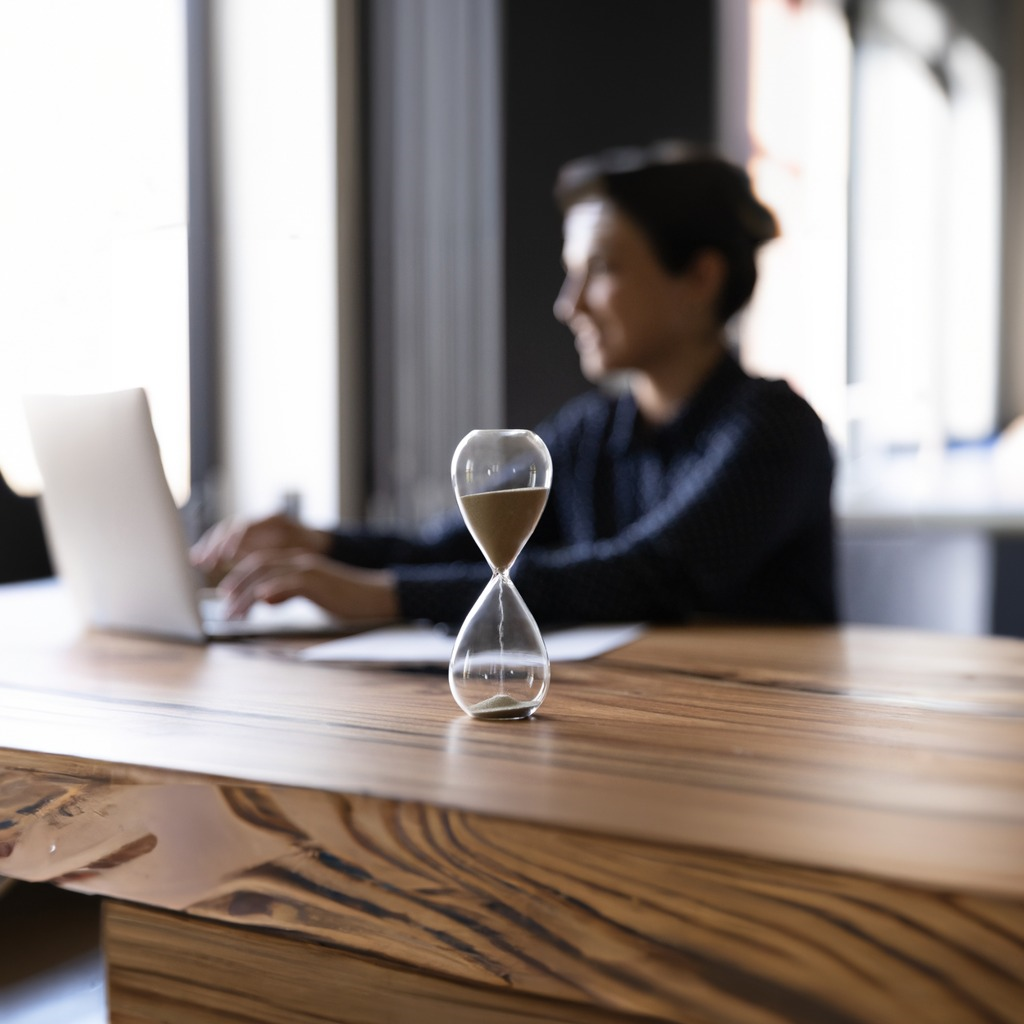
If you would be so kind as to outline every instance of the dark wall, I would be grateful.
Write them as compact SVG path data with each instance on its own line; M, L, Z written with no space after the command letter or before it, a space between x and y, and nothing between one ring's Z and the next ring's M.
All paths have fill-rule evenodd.
M8 485L0 473L0 584L47 577L53 574L39 506L35 499L18 495Z
M994 553L995 577L991 633L1024 638L1024 538L1012 535L997 535L994 539Z
M505 0L506 201L506 420L509 426L532 426L588 385L581 376L569 331L553 319L552 306L561 282L561 221L550 195L557 167L570 158L613 146L643 144L660 138L679 137L710 142L713 134L714 0L641 0L627 5L620 0Z

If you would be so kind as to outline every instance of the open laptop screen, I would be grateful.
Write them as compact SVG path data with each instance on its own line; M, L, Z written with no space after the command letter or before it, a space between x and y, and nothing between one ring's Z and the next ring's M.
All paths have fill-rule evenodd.
M186 536L165 477L145 391L139 388L98 394L25 396L25 406L30 434L43 481L42 512L57 569L85 620L94 628L147 633L191 640L204 639L197 604L197 577L189 562Z

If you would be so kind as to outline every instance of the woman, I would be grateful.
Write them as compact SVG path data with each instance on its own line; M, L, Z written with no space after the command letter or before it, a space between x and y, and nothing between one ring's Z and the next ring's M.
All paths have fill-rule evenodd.
M583 374L595 384L623 371L628 383L616 393L597 389L571 402L538 430L553 454L553 485L547 509L512 572L528 607L540 622L631 620L676 623L700 616L803 622L833 622L832 454L820 419L785 383L750 378L729 352L725 325L750 298L756 281L755 250L778 233L773 215L754 197L745 172L704 151L673 142L642 150L617 150L563 167L554 190L564 217L564 281L554 313L573 333ZM227 570L224 586L238 615L258 599L273 602L303 594L343 619L403 617L461 622L489 577L489 570L457 514L432 523L417 537L313 530L279 515L253 524L221 524L195 547L196 564L212 572Z

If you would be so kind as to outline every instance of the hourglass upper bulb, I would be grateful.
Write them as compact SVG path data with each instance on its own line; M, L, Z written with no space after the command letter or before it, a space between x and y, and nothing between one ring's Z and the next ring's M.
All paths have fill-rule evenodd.
M452 462L452 483L466 524L493 569L498 572L507 572L536 527L546 503L551 481L551 459L544 442L533 432L526 430L477 430L468 434L456 449Z

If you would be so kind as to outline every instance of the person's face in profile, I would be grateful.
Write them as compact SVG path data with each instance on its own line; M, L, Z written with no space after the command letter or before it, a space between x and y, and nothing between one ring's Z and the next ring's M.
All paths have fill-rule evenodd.
M607 200L597 198L572 205L565 216L562 258L566 276L554 306L554 315L572 330L584 377L593 382L613 371L632 369L650 373L679 359L688 338L709 321L713 322L713 306L689 271L672 275L659 261L643 230L628 216Z

